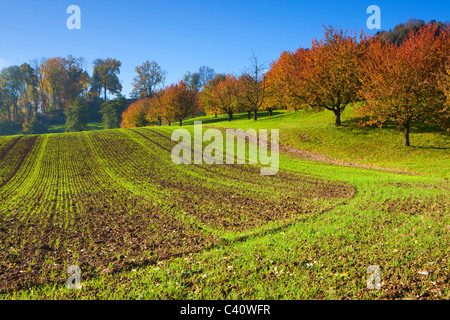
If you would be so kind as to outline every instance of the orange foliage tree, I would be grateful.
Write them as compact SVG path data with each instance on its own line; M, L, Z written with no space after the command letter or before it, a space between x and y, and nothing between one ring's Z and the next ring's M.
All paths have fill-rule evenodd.
M445 96L439 85L439 75L444 71L444 65L450 54L449 30L442 30L437 36L437 26L429 24L416 33L411 32L401 45L387 43L378 37L374 38L369 41L365 58L361 59L364 71L361 75L362 86L361 94L366 100L359 112L362 116L370 117L366 124L376 124L380 126L385 122L391 120L395 121L397 125L404 128L404 134L405 146L410 146L410 130L411 122L417 120L426 120L439 115L444 110Z
M360 73L359 58L363 53L364 46L359 44L357 36L331 27L325 27L325 39L320 41L313 40L311 49L298 49L295 53L289 52L284 52L277 61L272 64L267 76L269 101L296 110L310 108L317 110L328 110L334 113L336 126L341 126L341 114L349 104L358 101L358 92L360 88L359 72ZM360 34L359 42L364 39L364 35Z
M147 118L149 122L154 122L154 121L158 122L159 126L161 126L163 118L166 118L165 97L165 91L158 91L160 92L153 93L153 95L148 104ZM168 118L168 122L170 126L170 121Z
M233 114L240 111L239 104L239 98L240 92L238 79L232 75L227 75L224 80L218 83L215 87L211 94L211 98L219 111L228 115L228 121L231 121L233 118Z
M137 101L132 104L123 112L122 117L121 128L126 128L141 127L148 126L150 123L148 119L148 113L150 108L151 102L151 98L145 98Z
M437 118L440 125L448 130L450 130L450 57L446 69L447 70L441 74L439 85L440 83L440 87L446 96L446 102L443 108L439 114Z
M353 35L341 30L337 30L332 27L325 27L325 39L320 41L313 40L311 49L303 57L305 62L301 64L302 70L298 70L298 83L301 88L301 96L306 104L319 110L328 110L334 113L336 126L341 126L341 115L349 104L358 101L358 92L360 88L360 81L359 76L360 72L359 59L364 51L364 45L359 45L356 33ZM359 40L363 44L364 36L362 33Z
M300 48L294 53L287 51L282 53L278 60L272 63L269 70L266 75L267 97L266 105L278 108L287 108L296 111L304 107L306 99L301 81L300 80L302 73L305 68L307 49Z
M218 101L216 96L214 96L213 92L216 88L217 84L226 79L226 76L222 74L217 74L214 79L205 84L203 90L199 93L200 98L200 102L203 109L207 112L215 114L215 117L217 117L217 114L221 112Z
M181 127L183 121L189 116L194 114L200 110L200 106L198 94L197 90L191 89L187 83L183 81L181 81L176 84L172 85L165 90L164 95L164 101L165 105L166 115L169 119L173 119L179 122Z

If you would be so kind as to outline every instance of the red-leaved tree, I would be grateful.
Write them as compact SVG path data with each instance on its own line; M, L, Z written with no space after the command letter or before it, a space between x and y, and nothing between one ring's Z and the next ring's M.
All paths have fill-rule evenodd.
M362 72L360 78L362 83L361 94L366 101L359 111L360 115L370 117L366 124L376 124L380 126L387 121L393 121L400 127L404 128L404 146L410 146L410 133L411 123L418 120L423 121L442 115L444 109L445 97L443 90L439 85L439 76L444 70L445 63L450 55L450 35L448 29L442 29L438 35L436 25L429 24L416 33L411 32L401 45L388 43L377 37L370 40L368 44L366 56L361 60L364 72Z

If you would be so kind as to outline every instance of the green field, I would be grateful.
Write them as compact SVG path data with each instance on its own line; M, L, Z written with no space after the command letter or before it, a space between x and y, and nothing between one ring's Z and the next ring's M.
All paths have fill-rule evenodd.
M48 132L51 133L64 133L66 130L66 126L65 124L61 124L59 125L53 125L48 128ZM103 124L100 122L91 122L93 123L88 123L85 130L83 131L91 131L102 130L103 128Z
M331 113L277 113L272 117L262 114L259 121L247 120L244 114L229 123L224 116L192 119L185 122L187 129L192 130L193 120L202 120L205 127L259 128L279 129L282 148L279 173L275 176L260 176L258 167L253 165L174 165L169 154L175 144L170 140L171 132L179 126L108 130L35 136L0 137L0 256L0 291L3 299L366 299L450 299L450 293L450 192L450 142L448 133L415 126L411 138L413 148L402 147L402 133L394 127L378 128L361 128L350 110L344 114L342 128L334 127ZM70 290L65 287L69 265L79 265L82 271L82 290ZM374 291L367 288L367 267L377 265L381 268L382 288Z

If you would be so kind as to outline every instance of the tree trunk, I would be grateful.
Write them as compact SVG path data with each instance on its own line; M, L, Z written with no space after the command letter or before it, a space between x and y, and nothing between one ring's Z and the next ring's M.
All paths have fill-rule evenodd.
M104 100L105 102L107 99L107 89L105 84Z
M17 120L17 105L15 104L14 103L13 108L14 124L16 124Z
M8 106L8 117L10 122L12 122L11 113L11 108L12 107Z
M270 109L267 111L269 112L269 116L272 116L273 112L273 111L274 110Z
M162 126L162 118L159 118L159 126Z
M257 121L258 120L257 111L255 108L254 113L254 121Z
M334 111L335 115L335 123L336 127L340 127L341 125L341 114L340 110L336 110Z
M252 116L252 112L250 111L248 111L248 119L250 120Z
M405 143L405 147L410 147L410 121L407 121L404 125L404 133Z
M232 113L228 113L228 120L230 123L233 117L233 114Z
M171 126L171 121L168 120L168 125Z
M215 116L216 119L218 116L216 111Z
M179 125L182 126L182 119L179 120Z

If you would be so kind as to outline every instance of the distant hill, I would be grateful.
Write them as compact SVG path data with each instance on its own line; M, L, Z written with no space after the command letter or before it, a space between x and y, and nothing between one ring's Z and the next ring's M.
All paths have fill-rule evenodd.
M394 43L398 41L400 45L408 35L413 29L415 33L427 23L423 20L411 18L405 24L401 23L396 26L393 31L391 28L389 31L381 31L376 34L376 36L379 36L385 40L389 42ZM442 28L450 28L450 22L438 22L435 20L433 20L429 23L438 25L438 34Z

